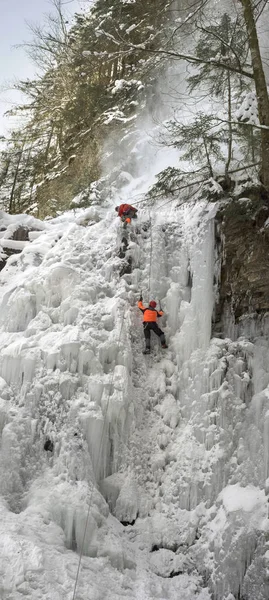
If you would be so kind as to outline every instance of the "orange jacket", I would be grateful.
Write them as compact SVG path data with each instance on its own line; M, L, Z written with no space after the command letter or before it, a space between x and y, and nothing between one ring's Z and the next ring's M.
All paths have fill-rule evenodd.
M158 317L160 317L164 314L163 311L157 311L156 309L149 307L144 307L142 301L138 301L138 307L143 313L144 319L143 317L143 322L156 322Z

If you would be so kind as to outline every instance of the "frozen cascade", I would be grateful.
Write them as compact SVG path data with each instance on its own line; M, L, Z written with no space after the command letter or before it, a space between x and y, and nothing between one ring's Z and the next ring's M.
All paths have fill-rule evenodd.
M216 271L214 243L214 205L198 202L178 207L177 201L151 215L151 230L147 211L140 210L140 218L131 230L128 252L132 259L132 273L118 276L125 259L117 256L122 233L112 207L96 209L89 227L80 226L86 211L53 220L15 259L11 257L2 273L0 376L1 485L0 566L0 587L2 600L19 600L22 594L34 600L71 599L80 550L83 554L78 598L104 598L107 591L111 599L129 598L187 600L265 600L268 596L268 521L267 516L269 429L269 352L267 337L248 340L249 320L237 339L211 339L211 320L214 304L214 275ZM161 301L165 314L161 322L168 340L169 350L161 351L158 338L152 338L152 355L144 358L141 316L135 305L141 288L146 303L152 296ZM45 439L53 440L54 452L44 452ZM43 260L36 265L30 257L40 251Z
M264 387L268 382L268 342L257 340L254 347L243 335L238 342L214 339L210 342L211 330L211 319L214 302L213 288L214 262L214 224L209 211L198 234L188 227L185 221L184 236L177 231L177 249L172 255L176 263L170 266L170 282L167 276L165 236L161 239L161 232L168 228L169 216L161 228L157 218L153 226L154 249L158 248L158 253L153 250L152 281L153 294L161 299L168 313L167 330L172 351L175 377L162 376L162 359L157 374L154 366L153 377L155 392L155 409L163 418L163 423L174 430L180 418L168 421L166 411L169 395L168 388L172 389L182 419L177 441L168 443L166 434L160 436L160 448L166 452L152 452L150 460L159 490L160 498L156 503L157 508L167 511L167 507L171 502L184 510L197 510L201 505L213 507L216 502L222 503L221 491L230 483L239 481L243 488L231 488L235 496L242 490L247 489L239 509L243 511L248 530L244 532L244 520L240 525L242 537L238 534L239 542L231 560L237 562L237 568L230 574L231 565L229 552L234 530L239 531L232 516L237 509L226 510L225 523L230 523L228 533L222 541L227 562L223 563L222 554L218 554L216 544L214 568L210 565L209 572L213 570L212 583L215 597L221 599L234 592L236 597L243 584L248 592L249 573L253 572L252 562L257 550L258 538L263 546L268 527L266 523L267 507L265 494L260 495L261 511L255 501L251 509L258 514L251 522L244 500L250 493L246 487L250 482L258 487L257 498L267 476L268 458L268 404ZM255 378L263 389L262 398L266 408L256 419L256 425L253 429L253 411L258 400L260 408L261 398L255 401ZM263 574L256 585L257 589L263 579L261 598L265 598L269 590L263 563ZM253 353L259 357L261 344L265 346L263 366L261 360L253 360ZM195 545L194 556L198 557L204 541L202 537ZM248 458L242 444L248 444ZM186 221L190 215L190 211L186 211ZM252 429L251 441L249 434L250 425ZM170 225L170 240L173 235ZM176 385L170 385L176 378ZM171 444L174 451L168 450ZM190 271L192 285L190 289ZM171 429L168 436L171 441ZM150 372L148 379L151 386Z

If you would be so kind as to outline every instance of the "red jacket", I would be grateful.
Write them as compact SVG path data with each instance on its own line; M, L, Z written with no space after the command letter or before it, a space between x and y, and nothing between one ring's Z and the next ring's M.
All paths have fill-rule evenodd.
M158 317L160 317L164 315L163 311L157 311L156 309L149 307L145 308L142 302L143 301L138 301L138 305L139 309L143 312L144 318L143 317L143 322L156 322Z
M119 207L118 212L118 216L121 217L127 212L131 209L132 210L136 211L137 209L128 204L121 204Z

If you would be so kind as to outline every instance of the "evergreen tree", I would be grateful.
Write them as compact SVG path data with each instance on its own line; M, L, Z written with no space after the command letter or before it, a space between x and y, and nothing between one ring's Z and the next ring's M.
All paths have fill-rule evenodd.
M219 99L224 107L223 115L222 130L222 139L226 140L227 148L227 154L225 164L225 172L226 186L229 185L229 170L233 155L233 147L234 137L237 137L237 128L233 124L233 115L237 101L243 90L249 89L241 72L248 53L248 47L246 43L246 35L244 25L237 16L234 20L225 12L221 17L220 22L216 24L200 27L200 37L195 50L196 56L206 62L196 67L196 73L188 78L190 92L199 87L209 92L211 98L215 100L215 104L219 113ZM239 72L231 71L223 67L218 67L211 63L212 58L227 66L233 67L237 65ZM226 126L224 122L226 119Z
M214 172L213 163L217 160L223 160L223 156L221 150L221 143L223 140L223 135L215 120L210 116L199 112L192 123L182 124L174 120L169 123L167 127L172 145L181 151L180 160L192 163L195 171L207 173L207 177L214 177Z

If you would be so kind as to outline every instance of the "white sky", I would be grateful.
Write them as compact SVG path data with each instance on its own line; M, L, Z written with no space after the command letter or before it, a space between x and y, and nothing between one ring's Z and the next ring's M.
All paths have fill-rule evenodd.
M23 48L16 48L15 46L31 39L32 35L28 28L27 23L42 24L46 14L53 12L53 7L50 0L0 0L0 93L0 135L5 135L15 122L15 119L4 117L4 113L11 108L13 103L19 101L19 94L12 90L4 91L8 87L10 88L14 80L23 79L34 76L36 68L33 64ZM64 0L66 13L69 17L75 12L81 12L91 4L93 0Z

